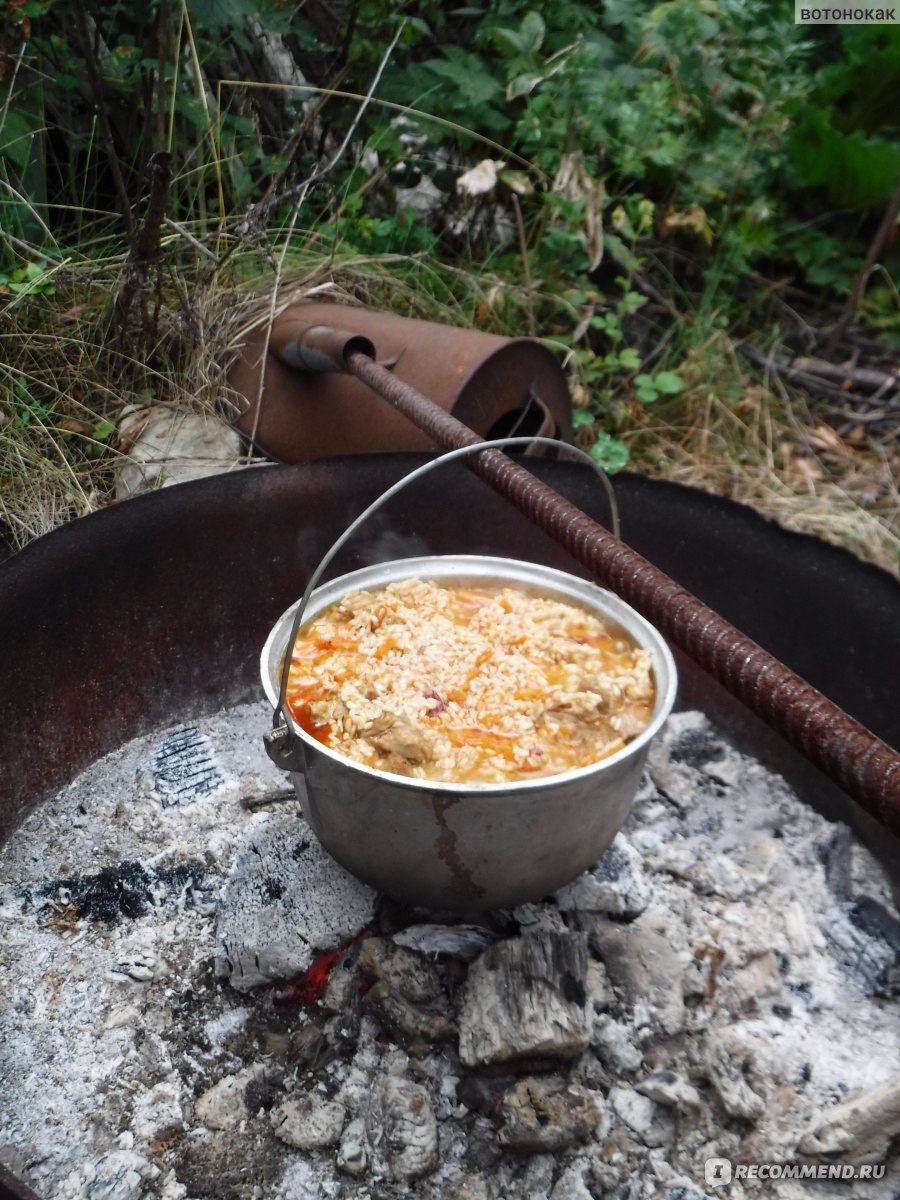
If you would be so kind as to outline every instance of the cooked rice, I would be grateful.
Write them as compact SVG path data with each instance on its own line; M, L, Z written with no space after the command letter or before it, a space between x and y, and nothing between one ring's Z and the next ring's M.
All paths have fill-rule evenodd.
M312 736L339 753L372 768L430 780L473 783L501 783L551 775L588 765L621 750L650 720L655 696L650 656L620 631L579 606L507 586L445 586L413 578L349 595L301 628L292 657L287 698L294 720Z

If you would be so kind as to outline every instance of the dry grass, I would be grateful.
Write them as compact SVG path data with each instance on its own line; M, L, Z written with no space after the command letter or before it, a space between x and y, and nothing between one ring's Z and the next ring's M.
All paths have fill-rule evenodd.
M232 412L224 380L230 360L244 337L300 298L308 296L386 307L401 314L518 333L521 303L498 305L496 281L405 256L358 257L341 262L308 251L284 253L276 260L236 254L229 284L210 277L200 285L201 260L163 280L168 306L161 310L157 337L141 344L116 326L113 302L125 268L123 259L62 265L52 272L53 295L0 298L0 359L4 380L0 393L0 521L13 545L20 546L55 527L112 502L116 460L130 449L115 427L128 411L162 402L202 411ZM645 408L633 405L627 440L637 469L745 502L782 524L847 547L862 558L900 575L900 440L895 437L882 454L841 439L794 399L752 381L723 334L690 352L680 371L690 386L676 401Z
M774 390L752 380L725 334L718 334L701 348L690 353L680 372L690 386L675 404L634 413L635 427L624 439L631 445L635 465L647 474L695 486L748 505L787 528L811 534L848 549L863 559L900 576L900 429L881 452L869 447L865 439L843 440L796 395L789 395L775 383Z

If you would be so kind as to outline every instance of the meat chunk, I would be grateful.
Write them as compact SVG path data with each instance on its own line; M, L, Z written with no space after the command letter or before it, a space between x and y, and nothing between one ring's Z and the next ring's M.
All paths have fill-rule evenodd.
M582 690L590 693L596 697L596 706L601 712L608 713L613 712L619 708L622 702L623 696L621 687L612 680L596 675L588 674L583 677L580 685Z
M425 732L415 727L409 719L401 715L392 717L390 723L385 728L382 718L377 721L365 733L368 741L377 749L386 754L398 756L410 765L419 765L428 761L433 757L433 747Z

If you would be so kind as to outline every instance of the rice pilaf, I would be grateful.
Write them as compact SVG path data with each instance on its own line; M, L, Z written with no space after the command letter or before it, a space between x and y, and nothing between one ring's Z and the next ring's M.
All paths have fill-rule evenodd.
M286 701L294 719L308 734L342 755L376 769L437 781L465 783L503 783L557 774L593 763L618 751L649 724L655 699L650 655L619 630L579 606L508 585L447 586L411 578L370 591L354 591L304 625L294 645Z

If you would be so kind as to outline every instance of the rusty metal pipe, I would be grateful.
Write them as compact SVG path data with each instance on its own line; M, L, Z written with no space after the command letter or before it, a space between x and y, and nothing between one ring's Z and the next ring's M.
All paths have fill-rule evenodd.
M498 450L488 450L470 460L471 468L570 553L598 579L650 620L674 643L846 791L890 831L900 836L900 755L797 674L569 502ZM475 444L484 440L364 353L351 350L345 357L347 369L446 449Z
M271 334L270 348L287 366L316 373L344 373L348 371L348 356L352 353L359 353L371 359L375 359L375 348L370 339L361 335L354 335L322 325L311 325L304 321L282 321L273 322Z

